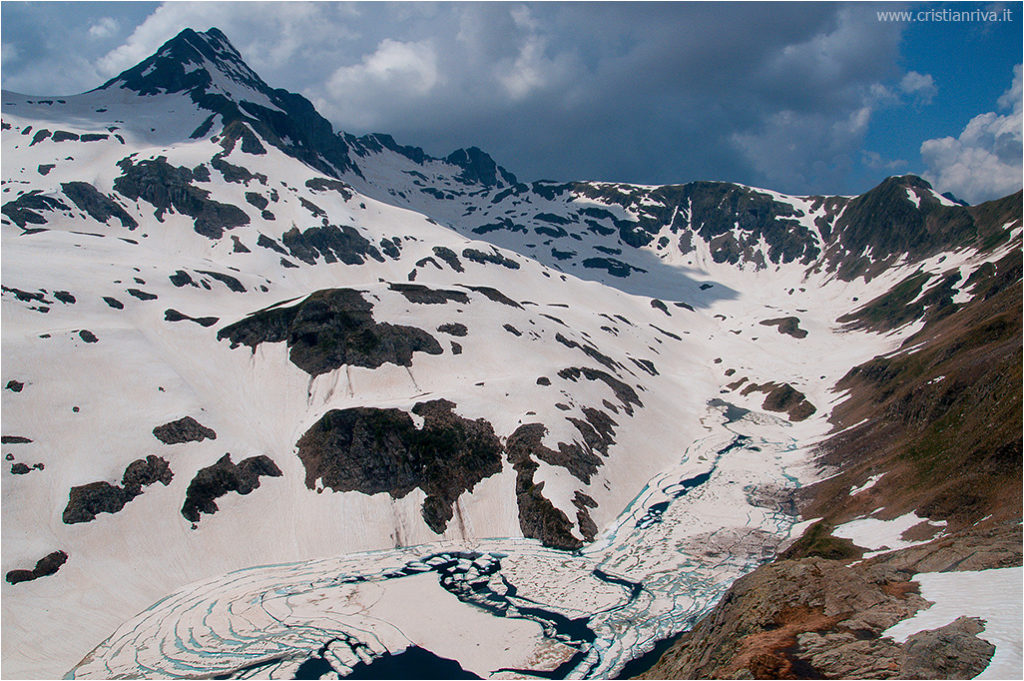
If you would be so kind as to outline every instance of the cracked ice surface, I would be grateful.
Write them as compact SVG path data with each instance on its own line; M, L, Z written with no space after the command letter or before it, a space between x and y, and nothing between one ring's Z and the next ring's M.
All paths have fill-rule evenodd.
M715 604L734 579L771 557L777 543L786 537L795 519L778 500L778 489L799 485L793 472L805 461L794 440L777 441L785 421L753 412L723 424L720 411L710 410L704 420L707 435L690 446L675 467L656 476L592 545L574 554L549 549L530 539L492 539L460 544L446 542L281 565L256 566L192 584L158 602L123 625L68 674L74 678L127 676L164 677L227 675L234 677L293 678L300 664L316 655L343 676L355 665L417 644L483 677L506 678L544 670L571 678L608 678L661 638L689 627ZM766 480L782 481L773 497L760 487Z

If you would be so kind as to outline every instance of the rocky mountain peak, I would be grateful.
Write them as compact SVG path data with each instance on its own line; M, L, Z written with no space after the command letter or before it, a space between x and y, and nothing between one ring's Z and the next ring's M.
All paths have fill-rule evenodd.
M514 175L498 165L491 156L477 147L473 146L465 149L458 149L452 153L444 160L463 169L459 179L469 183L479 183L489 187L500 187L504 185L514 185L519 183Z
M153 55L105 83L100 89L118 87L133 90L144 96L163 93L189 92L194 95L210 94L213 89L233 99L246 99L245 89L263 93L270 90L259 76L246 65L240 54L220 30L212 28L205 32L198 32L190 28L184 30L161 46Z

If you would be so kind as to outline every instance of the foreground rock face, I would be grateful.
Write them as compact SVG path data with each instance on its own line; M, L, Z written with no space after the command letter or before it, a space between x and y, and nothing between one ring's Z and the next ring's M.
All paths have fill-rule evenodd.
M931 604L919 596L913 569L878 560L849 565L841 561L811 557L768 564L739 579L715 609L691 631L686 633L642 678L776 678L947 679L972 677L986 668L996 648L984 640L983 625L977 619L961 618L943 628L916 633L901 645L880 633Z
M918 595L914 574L1012 567L1022 565L1021 506L1021 253L1015 252L972 276L979 295L961 310L948 306L905 343L905 351L872 360L851 370L837 387L851 391L849 399L832 413L838 432L820 451L819 463L838 473L801 490L800 507L805 518L823 517L772 562L737 580L713 611L679 639L642 678L971 678L986 668L994 652L979 621L963 617L937 630L918 632L901 645L879 634L929 604ZM832 527L871 514L889 519L912 511L934 522L945 521L946 534L934 539L904 536L926 542L856 562L864 552L849 540L832 536Z

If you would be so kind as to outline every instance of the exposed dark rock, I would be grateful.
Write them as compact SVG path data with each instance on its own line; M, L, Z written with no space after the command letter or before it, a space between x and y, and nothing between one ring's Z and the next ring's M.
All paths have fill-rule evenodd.
M174 309L169 308L165 310L164 319L169 322L175 322L188 320L198 324L204 327L210 327L218 322L219 318L210 316L206 317L195 318L184 314Z
M445 399L416 404L411 412L425 419L422 428L417 428L408 413L397 409L357 408L329 411L303 435L297 444L299 455L306 469L306 486L313 490L318 483L335 491L357 491L367 494L386 492L395 498L401 498L418 486L427 494L422 511L425 522L435 533L442 534L453 514L453 504L464 491L471 491L478 482L501 471L502 446L489 423L483 419L469 420L454 414L455 404Z
M377 368L386 362L411 367L413 352L441 354L442 348L430 334L418 328L374 322L371 312L373 305L365 300L360 292L350 289L329 289L315 292L295 306L265 309L220 330L217 339L229 339L233 348L242 343L252 348L263 342L287 342L292 363L309 374L315 376L347 365Z
M396 236L390 240L382 238L379 243L381 251L387 256L395 260L399 259L401 252L401 242ZM439 269L441 269L439 265L431 258L425 258L417 263L417 267L422 266L419 262L427 261Z
M312 202L302 197L299 197L300 204L310 212L313 217L322 217L326 218L327 214L318 206Z
M789 335L797 339L801 339L807 337L807 331L799 327L800 319L794 316L779 318L760 321L760 324L764 326L777 326L778 333Z
M340 194L346 201L351 199L354 195L352 187L338 180L323 178L312 178L305 182L306 186L314 191L320 192L329 191L334 191Z
M143 160L135 164L127 157L118 164L124 174L114 180L114 190L130 199L147 201L157 209L155 215L161 221L165 212L171 208L194 219L194 231L211 239L221 238L224 230L250 223L248 215L238 207L209 200L209 192L190 184L195 176L189 168L172 166L161 156L153 160Z
M496 164L490 156L475 146L465 149L459 149L451 153L445 160L449 163L460 167L463 171L455 178L459 181L468 184L481 184L487 187L502 187L508 185L516 185L518 182L514 175Z
M446 323L437 327L437 331L459 337L463 337L467 335L468 331L467 327L460 323Z
M242 293L246 292L246 289L237 278L223 273L212 271L196 270L198 273L207 275L221 282L226 285L228 289L234 292Z
M69 292L60 290L53 293L54 297L58 300L65 304L76 304L76 297Z
M462 349L463 351L462 345L452 340L450 343L453 355L458 355L462 354Z
M124 305L120 301L115 298L108 296L103 296L103 299L109 307L116 309L124 309Z
M250 249L245 246L237 236L232 235L233 247L232 252L237 253L251 253Z
M261 143L259 139L248 126L240 121L232 121L225 126L221 139L221 144L228 154L233 148L239 138L242 142L240 150L244 153L255 155L264 155L267 153L265 148Z
M277 241L272 239L261 233L260 233L257 240L257 246L269 249L284 255L288 255L289 254Z
M523 335L520 331L510 324L506 323L507 324L503 324L503 328L514 336L519 337Z
M52 138L52 142L79 141L79 135L77 134L65 131L54 131Z
M24 383L14 379L10 379L4 389L12 390L12 392L19 393L23 390Z
M660 333L674 340L680 341L683 339L678 335L660 328L653 324L650 324L651 328L653 328Z
M590 542L594 540L598 530L597 526L590 516L589 509L593 508L597 508L597 503L589 496L577 490L574 494L573 504L577 507L577 520L581 533L586 541Z
M462 264L455 252L446 247L440 246L435 246L433 249L434 254L439 258L448 264L451 268L460 273L464 271Z
M156 300L159 296L134 288L130 288L126 290L129 294L138 299L144 301L152 300Z
M153 455L148 455L145 460L139 459L132 462L125 470L122 477L122 489L133 497L142 492L142 487L160 482L166 486L174 479L167 460Z
M339 261L349 265L363 264L367 255L379 261L383 260L376 248L354 228L348 225L339 226L327 225L309 228L301 232L296 226L284 233L281 238L291 255L308 264L315 264L318 257L322 257L327 264Z
M202 425L191 416L187 416L180 419L153 428L153 435L165 444L175 444L193 441L200 442L207 438L216 440L216 432Z
M19 289L3 286L2 291L13 293L16 299L23 302L37 302L50 304L52 302L45 298L44 292L35 292L23 291Z
M658 309L665 313L666 315L671 316L671 314L668 309L665 303L658 299L652 299L650 302L652 308Z
M23 436L9 435L0 436L0 444L24 444L31 443L34 441L31 439Z
M57 198L43 196L40 190L34 190L20 196L16 199L3 204L0 208L0 213L8 217L20 228L25 228L25 224L46 224L47 220L39 211L69 210L69 207Z
M76 487L72 487L67 506L63 512L62 519L68 524L73 524L77 522L88 522L95 519L97 513L118 513L131 499L131 495L109 482L91 482Z
M582 541L572 534L573 525L564 512L554 506L543 494L544 483L534 483L534 474L539 466L533 458L541 449L546 450L541 441L546 430L542 423L533 423L520 426L511 434L506 442L507 458L517 472L516 490L520 527L524 536L539 539L545 546L565 550L574 550L582 547Z
M62 550L58 550L51 553L38 560L35 566L32 570L20 569L12 570L7 573L5 578L7 582L13 585L21 582L34 580L38 578L55 574L68 559L68 554Z
M633 415L632 404L642 409L643 405L634 389L625 383L606 372L590 368L569 367L558 371L559 377L572 381L578 380L580 376L590 381L599 380L605 383L613 392L627 414Z
M582 267L589 269L603 269L613 276L621 278L627 277L634 271L642 273L647 271L616 259L608 257L595 257L582 260Z
M30 147L45 140L51 136L51 132L45 129L41 129L37 131L29 145Z
M142 488L158 481L167 486L173 478L168 461L150 454L145 460L140 459L132 462L124 471L121 488L104 481L96 482L70 488L68 503L61 518L65 524L72 524L93 521L98 513L116 513L123 509L126 504L142 493Z
M194 523L199 522L201 513L214 514L218 509L215 499L231 491L246 495L260 486L260 476L280 477L282 473L275 463L264 454L247 458L235 464L231 460L231 455L227 452L215 464L199 470L189 484L181 511L182 516Z
M797 390L787 383L780 385L769 383L758 387L763 392L767 390L768 394L761 406L768 411L787 412L791 421L800 421L805 419L816 412L816 408L808 401L803 393ZM745 393L750 390L749 386L744 391Z
M266 186L267 181L267 177L259 173L253 173L243 167L232 164L224 160L222 155L218 154L211 161L210 165L215 169L219 171L227 182L232 183L248 184L254 179Z
M496 248L490 253L485 252L469 248L465 248L462 253L462 256L474 262L482 264L497 264L510 269L516 270L520 268L519 263L499 253Z
M79 335L82 340L87 343L94 343L98 342L97 336L90 331L86 329L79 330Z
M17 475L21 475L28 474L32 469L27 465L23 463L20 462L12 464L11 469L11 473Z
M590 344L582 345L565 337L561 333L557 333L555 339L558 342L570 348L578 349L588 356L610 369L613 370L620 365L609 357L603 354Z
M482 294L490 300L519 309L523 309L521 305L498 290L490 287L482 286L477 286L459 285L470 290Z
M193 280L189 274L182 270L177 270L175 273L169 276L170 281L177 287L181 287L188 285L198 288L198 284Z
M265 209L269 204L268 199L256 192L245 192L245 198L247 202L261 210Z
M37 172L41 175L46 176L49 172L55 168L55 164L39 164L37 167Z
M546 386L550 386L551 382L549 378L541 376L536 381L536 385Z
M644 359L630 358L637 366L647 373L653 376L660 375L652 361Z
M450 302L454 302L467 304L470 302L468 296L460 291L441 289L432 289L422 285L402 283L390 283L388 289L401 293L409 302L420 304L444 304Z
M112 199L100 193L92 184L85 182L69 182L60 184L62 191L79 209L84 211L97 220L104 223L111 217L116 217L120 222L122 226L133 231L138 225L137 221L128 214L121 205Z

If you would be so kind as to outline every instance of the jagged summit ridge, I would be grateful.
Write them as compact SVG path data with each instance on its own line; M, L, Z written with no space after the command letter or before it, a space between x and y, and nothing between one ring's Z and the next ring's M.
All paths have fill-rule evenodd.
M263 94L270 89L255 72L250 69L238 52L223 33L215 27L205 32L197 32L192 29L186 29L167 42L148 58L104 83L99 89L118 87L133 90L142 95L188 91L207 92L211 86L223 90L226 97L235 94L246 95L237 86ZM223 76L236 86L230 90L224 88L223 78L217 76Z

